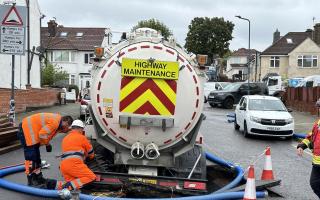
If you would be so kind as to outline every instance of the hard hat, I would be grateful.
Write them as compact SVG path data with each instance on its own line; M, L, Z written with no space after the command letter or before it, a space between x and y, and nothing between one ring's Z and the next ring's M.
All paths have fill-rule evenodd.
M71 127L77 126L76 127L84 128L85 127L84 123L80 120L74 120L72 123Z

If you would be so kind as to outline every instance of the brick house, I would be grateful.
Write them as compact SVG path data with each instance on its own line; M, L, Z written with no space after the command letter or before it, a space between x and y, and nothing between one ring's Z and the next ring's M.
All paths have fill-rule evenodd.
M90 62L90 57L93 57L94 49L95 46L108 46L112 43L111 38L111 34L107 34L111 30L104 28L89 28L67 27L59 26L54 20L48 21L48 27L43 27L41 30L41 42L42 46L45 50L45 56L47 61L66 71L69 75L69 80L64 84L70 84L77 85L81 91L84 88L89 86L91 81L91 77L90 73L92 65Z
M304 77L317 74L320 74L319 66L320 50L319 43L320 45L320 24L316 24L313 31L309 29L305 32L289 32L284 36L280 38L280 32L276 31L274 34L273 44L261 53L261 76L263 77L268 74L273 73L279 74L283 79L287 79L299 77Z
M255 80L255 75L256 75L255 71L257 67L259 69L258 65L256 68L256 64L259 64L259 62L256 63L255 57L257 56L255 55L260 53L254 49L250 49L250 56L251 54L250 60L248 60L249 50L244 48L240 48L232 53L231 56L228 57L227 62L227 66L225 72L228 78L229 79L241 81L242 80L247 80L248 70L247 62L250 61L250 80Z

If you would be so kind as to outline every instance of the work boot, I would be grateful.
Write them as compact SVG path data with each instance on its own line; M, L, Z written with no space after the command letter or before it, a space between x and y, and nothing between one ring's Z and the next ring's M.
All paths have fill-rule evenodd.
M35 174L35 179L39 186L40 185L46 184L46 180L43 176L42 172L38 173L40 174Z
M57 185L57 180L53 179L46 179L46 189L52 190L56 189Z
M32 186L33 184L33 174L28 174L27 177L28 182L28 186Z

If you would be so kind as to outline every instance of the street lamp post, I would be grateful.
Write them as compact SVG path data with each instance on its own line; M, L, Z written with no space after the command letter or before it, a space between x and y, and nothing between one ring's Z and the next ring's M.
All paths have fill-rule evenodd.
M241 17L242 16L236 15L238 16L234 16L240 19L248 21L249 26L248 35L249 35L248 42L248 59L247 63L248 71L248 95L250 94L250 89L249 85L250 77L250 61L249 63L251 54L250 47L250 35L251 23L249 19Z

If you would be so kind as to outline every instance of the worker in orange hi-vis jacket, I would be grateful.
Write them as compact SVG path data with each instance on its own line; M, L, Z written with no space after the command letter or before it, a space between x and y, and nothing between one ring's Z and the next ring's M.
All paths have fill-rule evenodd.
M25 172L27 176L28 181L28 185L42 187L46 183L46 179L44 179L41 170L41 165L40 146L45 145L47 153L52 151L52 147L49 143L58 132L64 133L68 132L73 120L71 116L62 116L58 114L52 113L39 113L27 117L23 119L19 126L19 130L17 135L24 149L25 163Z
M66 183L61 188L57 187L57 189L63 189L65 188L71 190L75 190L80 189L84 185L91 182L95 180L96 178L95 174L91 171L85 163L85 159L94 159L94 152L92 146L89 141L84 134L84 123L80 120L75 120L71 126L72 129L67 136L63 139L62 144L62 153L61 158L62 160L60 164L60 170L64 178Z

